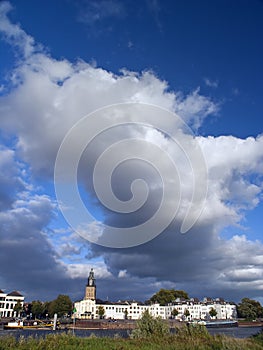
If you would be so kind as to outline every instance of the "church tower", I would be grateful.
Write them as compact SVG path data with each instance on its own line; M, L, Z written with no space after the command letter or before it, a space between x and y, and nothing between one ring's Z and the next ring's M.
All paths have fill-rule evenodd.
M86 301L87 299L92 300L96 300L96 286L95 281L93 268L92 267L88 278L88 279L85 291L85 297Z

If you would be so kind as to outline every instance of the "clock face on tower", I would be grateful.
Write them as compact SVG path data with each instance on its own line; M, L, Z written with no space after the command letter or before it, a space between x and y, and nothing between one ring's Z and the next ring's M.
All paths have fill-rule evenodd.
M91 269L87 282L86 286L85 295L85 299L94 300L96 299L96 287L95 280L96 282L94 275L93 269Z

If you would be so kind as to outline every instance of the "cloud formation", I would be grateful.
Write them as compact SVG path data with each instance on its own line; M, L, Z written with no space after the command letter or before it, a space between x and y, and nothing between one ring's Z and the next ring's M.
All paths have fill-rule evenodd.
M146 179L150 190L148 201L141 211L132 214L127 218L109 211L99 204L92 183L92 171L99 155L113 143L124 138L135 138L159 145L176 156L182 176L180 184L183 195L179 214L165 232L147 244L132 248L119 250L105 248L88 243L71 233L53 234L66 224L58 220L54 224L56 208L55 198L46 194L38 194L36 189L28 189L28 179L32 173L34 179L49 184L53 177L56 156L61 143L68 131L84 116L100 108L117 103L138 102L153 104L179 114L188 125L197 131L210 115L216 114L219 108L216 103L196 89L187 95L180 91L170 91L168 83L159 79L152 71L145 71L140 73L123 70L117 74L81 61L73 63L65 59L57 60L45 53L21 27L10 22L7 15L11 8L10 3L2 2L0 6L0 29L7 41L15 48L19 48L21 54L11 74L10 86L0 100L1 126L4 131L18 140L12 150L9 144L2 147L0 160L1 178L0 204L1 208L0 221L3 228L1 232L1 283L12 289L18 286L33 298L41 298L44 290L50 290L50 296L67 291L80 296L75 283L84 283L91 262L100 280L101 297L122 298L147 298L159 288L165 286L185 289L192 295L202 296L204 285L211 296L222 296L235 299L247 295L258 297L262 292L262 242L253 241L240 234L240 226L248 210L255 208L261 200L262 192L263 154L263 137L241 139L230 136L212 137L195 137L183 132L184 140L198 140L207 164L208 189L205 207L196 225L185 235L179 234L182 215L191 197L188 184L193 180L188 167L171 139L157 129L141 127L118 128L110 133L100 135L83 155L78 169L86 204L102 211L105 222L123 227L142 222L152 214L160 202L161 184L153 170L141 162L128 163L113 174L112 187L119 199L128 200L131 195L131 182L139 176ZM110 16L118 16L117 4L110 13L103 5L99 12L92 1L89 16L91 22ZM236 227L237 234L230 239L224 239L220 236L221 230L230 226ZM176 125L169 125L170 134L177 134ZM99 222L95 222L90 228L97 232ZM116 290L112 291L108 286L114 282ZM155 163L161 166L163 159L158 158ZM169 205L174 206L174 198L169 198ZM19 274L22 265L26 275ZM151 147L143 149L151 155ZM169 174L172 183L175 174ZM142 285L141 280L150 282Z
M124 18L126 13L124 4L120 1L116 0L93 0L91 1L83 1L81 4L81 9L79 15L79 21L80 21L90 26L94 25L96 23L111 18L120 19Z
M212 80L208 78L204 78L204 81L207 86L213 88L217 88L219 84L218 80Z
M5 1L0 3L0 30L5 40L26 57L30 56L36 48L34 40L31 36L24 32L19 25L11 23L7 17L8 13L12 10L12 6L9 2Z
M0 150L0 208L1 212L2 210L10 209L16 197L17 192L25 189L26 185L23 179L23 175L18 163L14 160L15 154L13 150L2 147Z
M46 239L45 228L49 223L52 213L52 204L46 196L34 196L36 197L19 199L13 204L13 208L0 213L1 231L0 243L1 247L0 263L1 267L1 285L5 288L8 284L8 288L15 289L18 287L28 296L36 298L40 295L44 296L43 289L47 292L46 297L52 295L57 288L66 289L67 280L65 270L58 262L56 258L56 254Z

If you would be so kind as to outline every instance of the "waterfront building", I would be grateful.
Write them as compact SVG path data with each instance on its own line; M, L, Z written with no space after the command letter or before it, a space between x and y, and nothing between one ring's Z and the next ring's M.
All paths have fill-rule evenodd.
M1 289L0 292L0 317L14 317L19 316L17 312L13 310L19 301L22 309L23 308L24 302L24 296L21 295L18 291L14 291L10 293L4 293Z
M97 319L101 317L108 319L129 319L138 320L147 309L153 317L159 317L163 319L169 319L174 318L180 321L208 320L212 318L228 320L232 320L236 318L236 306L234 303L230 303L218 298L217 299L205 298L203 301L193 298L186 300L178 298L173 302L163 306L157 303L147 305L137 301L119 301L115 303L107 301L96 300L96 287L94 273L93 269L91 269L85 291L85 295L83 300L74 303L74 308L75 310L74 317L81 319ZM210 310L213 308L216 312L216 316L212 317L210 315ZM175 308L178 314L173 316Z
M94 273L93 269L91 269L87 282L85 289L85 294L84 299L78 302L75 302L74 307L76 311L77 318L87 318L92 319L96 318L96 285L95 281Z
M181 300L177 299L174 303L169 303L166 307L166 319L173 318L172 313L175 308L179 314L174 319L191 321L194 320L203 320L218 319L231 320L236 319L237 315L236 308L236 304L227 302L222 299L211 299L210 298L208 302L206 297L201 301L192 299L188 300ZM210 315L211 308L216 310L216 316L212 317ZM188 312L185 311L188 310Z

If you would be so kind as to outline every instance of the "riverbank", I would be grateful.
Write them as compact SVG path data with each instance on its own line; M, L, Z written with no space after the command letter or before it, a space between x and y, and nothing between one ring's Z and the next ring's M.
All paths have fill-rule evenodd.
M74 324L69 324L61 325L62 328L71 329L74 327L76 329L116 329L114 330L123 329L134 329L136 326L136 320L76 320ZM238 327L263 327L263 322L238 321L237 324ZM170 329L177 329L185 326L188 322L180 322L176 320L166 320L167 323ZM211 322L210 326L214 325Z
M117 337L128 338L132 331L128 329L79 329L67 328L69 329L59 330L54 331L51 329L27 329L5 330L0 331L0 337L7 336L14 336L17 340L21 337L25 338L32 337L45 337L50 334L56 335L64 333L78 337L86 337L95 336L100 338L103 337L110 337L115 338ZM208 329L209 334L214 335L224 335L235 338L240 338L244 339L255 335L261 332L262 327L233 327L229 328L212 328ZM173 335L174 330L170 328L170 331Z
M67 323L58 323L58 329L63 330L71 330L73 329L86 330L133 330L136 326L136 320L101 320L98 319L94 320L75 320L75 322ZM263 327L263 322L238 321L238 327L252 327L256 328L259 327ZM176 320L168 320L165 321L170 329L179 329L187 324L186 322L180 322ZM7 325L6 319L5 321L1 320L0 325L0 330L5 328L3 327ZM41 327L35 326L36 329L44 329L43 324ZM34 329L34 325L29 327L23 327L26 328L30 328ZM50 325L48 328L52 329L54 325Z
M116 330L120 329L131 330L135 328L138 321L134 320L76 320L74 323L70 324L65 324L60 326L61 328L72 329L72 328L79 329L95 330L96 329L109 329ZM176 329L180 328L186 324L184 322L180 322L176 320L168 320L170 321L166 321L169 328L172 329Z

